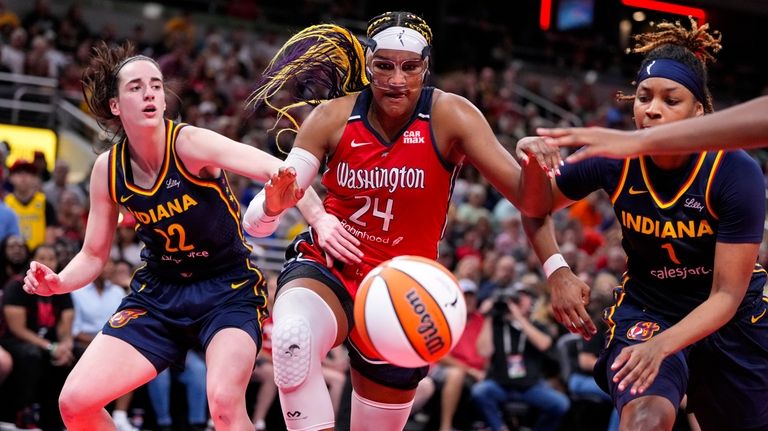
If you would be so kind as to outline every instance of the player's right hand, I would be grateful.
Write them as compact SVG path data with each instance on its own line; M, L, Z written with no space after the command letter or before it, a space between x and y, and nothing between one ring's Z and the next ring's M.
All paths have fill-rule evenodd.
M589 339L598 331L586 310L586 306L589 302L590 294L590 287L580 279L568 268L559 268L549 277L548 282L551 287L551 303L555 319L566 327L570 332L580 334L584 339Z
M598 127L575 128L538 128L536 131L538 135L545 137L544 141L549 145L558 146L583 146L579 151L566 158L566 162L575 163L588 158L597 156L620 159L640 155L641 149L639 131L622 131Z
M346 264L360 263L363 253L359 248L360 242L357 238L345 229L337 217L327 213L325 213L312 224L317 242L318 246L325 251L326 257L326 264L329 268L333 266L334 259L339 260Z
M286 209L295 205L304 195L304 190L300 188L296 181L296 173L293 167L280 167L278 172L271 175L270 179L264 186L265 194L264 210L267 215L278 215Z
M23 288L27 293L42 296L50 296L59 293L61 280L58 274L45 265L35 261L32 261L24 279L24 283Z

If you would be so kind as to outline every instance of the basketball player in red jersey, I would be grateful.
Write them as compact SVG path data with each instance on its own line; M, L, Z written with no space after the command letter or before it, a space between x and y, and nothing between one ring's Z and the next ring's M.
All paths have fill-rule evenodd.
M497 140L481 112L464 98L424 85L429 63L432 31L422 18L407 12L387 12L370 20L367 33L370 42L365 50L350 31L334 25L312 26L293 36L277 54L252 97L253 103L274 106L269 100L291 81L299 82L298 104L278 109L279 116L291 119L288 109L305 103L318 105L302 125L284 165L295 169L300 188L313 182L323 159L328 165L321 181L328 191L324 206L361 242L362 258L358 264L328 264L325 254L316 245L312 230L300 236L289 248L274 307L273 354L275 377L288 430L331 430L335 423L332 405L321 372L321 360L331 348L346 340L350 352L353 388L351 427L353 431L368 429L401 430L408 418L417 384L426 375L427 367L411 369L390 365L360 343L352 317L353 302L360 280L376 265L395 256L409 254L434 259L438 257L438 243L442 235L454 180L464 160L474 164L491 183L526 214L541 214L549 202L541 201L537 190L523 190L523 185L534 182ZM257 195L246 214L246 222L257 227L272 220ZM322 102L308 93L323 86L330 100ZM544 175L541 169L530 169L530 175Z

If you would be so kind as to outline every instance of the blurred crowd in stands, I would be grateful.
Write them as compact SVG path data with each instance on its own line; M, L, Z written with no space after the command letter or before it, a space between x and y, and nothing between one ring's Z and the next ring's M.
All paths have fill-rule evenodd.
M520 212L491 188L472 166L465 166L456 182L439 260L458 277L469 307L467 330L453 353L434 366L419 388L412 424L415 429L500 429L524 426L543 430L612 429L610 404L591 379L591 368L602 338L586 343L567 334L553 319L541 268L522 231ZM0 283L3 287L0 337L0 422L23 429L61 430L56 398L69 370L126 294L131 275L140 263L141 246L135 235L136 220L129 214L121 214L109 264L99 279L72 294L47 298L28 295L20 287L30 259L40 260L55 269L63 267L81 247L88 213L88 178L79 183L70 182L66 158L56 159L51 173L41 152L32 160L17 160L9 166L5 161L12 149L0 144L0 177L4 197L0 204ZM127 36L143 54L157 58L171 91L168 116L216 131L280 156L291 147L290 137L282 135L279 149L274 137L274 115L245 106L254 81L288 35L275 32L254 33L234 28L200 28L189 14L180 13L167 19L161 39L148 41L139 22L130 35L117 36L108 25L96 30L83 19L81 5L73 4L62 17L52 13L48 0L36 0L32 11L20 17L0 1L0 72L57 78L63 96L82 107L80 76L95 41L119 42ZM508 60L502 68L466 65L466 69L434 75L430 78L444 90L463 95L480 108L508 149L539 126L570 124L574 121L543 109L532 98L540 97L576 116L582 124L630 128L630 109L596 92L594 79L553 78L530 73L523 64ZM597 192L556 215L556 232L563 255L576 273L592 286L592 317L598 321L626 267L620 232L606 195ZM205 363L200 351L189 352L185 371L172 370L110 407L118 429L205 429L208 420L205 396ZM255 371L249 399L257 429L284 429L276 406L268 338ZM328 358L325 373L343 427L349 390L346 355L341 348ZM245 206L262 185L232 175L230 181ZM287 240L306 227L300 216L284 217L276 236ZM273 294L276 274L269 272L270 288ZM768 265L764 245L759 260Z

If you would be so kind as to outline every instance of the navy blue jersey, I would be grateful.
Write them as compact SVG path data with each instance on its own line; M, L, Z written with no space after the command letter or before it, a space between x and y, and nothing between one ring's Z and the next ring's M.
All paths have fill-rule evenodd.
M765 210L765 193L762 173L756 163L743 151L700 153L692 156L689 162L680 168L672 170L661 170L647 157L622 160L594 159L563 167L556 183L566 197L577 201L596 189L603 189L609 194L623 233L622 244L628 256L628 271L623 281L625 294L638 303L675 320L682 318L709 296L712 285L716 243L758 243L762 241ZM751 288L744 302L761 294L760 288ZM765 272L757 263L752 277L765 277Z
M223 172L218 178L202 179L187 171L175 151L175 142L180 130L186 125L167 120L166 125L166 148L162 168L152 188L147 190L134 184L130 159L130 151L125 140L110 149L109 190L112 199L130 211L137 221L137 235L145 245L140 254L150 271L162 277L195 279L206 278L235 266L244 266L251 250L244 237L240 221L240 206L229 186L226 176Z

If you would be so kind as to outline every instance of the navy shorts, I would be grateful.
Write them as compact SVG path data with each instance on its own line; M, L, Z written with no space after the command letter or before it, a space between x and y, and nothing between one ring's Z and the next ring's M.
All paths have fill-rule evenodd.
M606 348L602 350L594 369L594 377L599 386L610 395L619 413L627 403L640 396L655 395L667 398L674 406L678 406L687 390L688 372L687 350L683 350L667 357L662 362L657 376L649 388L642 394L632 395L629 388L619 392L618 383L613 383L613 377L619 370L611 370L610 366L624 347L643 342L649 339L672 326L671 322L659 315L643 308L629 299L617 290L615 304L605 311L605 317L609 327L606 339Z
M645 311L637 304L619 295L619 299L614 306L607 310L609 332L607 348L603 350L595 367L595 377L599 385L610 394L619 411L631 400L640 396L657 395L665 397L677 407L684 393L688 394L688 411L694 413L703 430L736 430L747 431L768 430L768 315L768 297L757 297L742 305L732 320L716 332L680 352L668 357L663 361L658 375L648 390L641 395L631 395L629 389L618 392L618 383L611 382L615 372L610 370L610 365L618 355L623 347L644 341L671 326L671 322L649 311ZM757 278L753 283L764 283L764 278Z
M703 430L768 430L768 297L758 297L745 307L724 327L694 345L690 352L689 361L691 370L688 394L688 410L695 414Z
M349 353L351 368L370 380L387 387L406 390L415 389L420 381L427 375L429 367L407 368L393 365L381 359L372 359L365 356L349 336L344 341ZM325 266L313 261L291 259L290 251L295 249L292 244L286 256L289 260L286 264L278 280L278 290L285 284L292 280L299 278L308 278L317 280L328 286L337 295L347 317L350 333L354 327L353 308L353 300L346 289L333 273L328 270Z
M143 354L159 372L170 366L183 368L187 350L196 347L205 348L219 330L231 327L242 329L250 335L260 350L261 346L261 323L268 314L266 306L266 292L264 278L260 271L252 267L245 266L227 270L217 277L181 283L158 277L145 269L138 270L131 281L131 293L124 298L117 311L105 325L102 332L128 342Z

